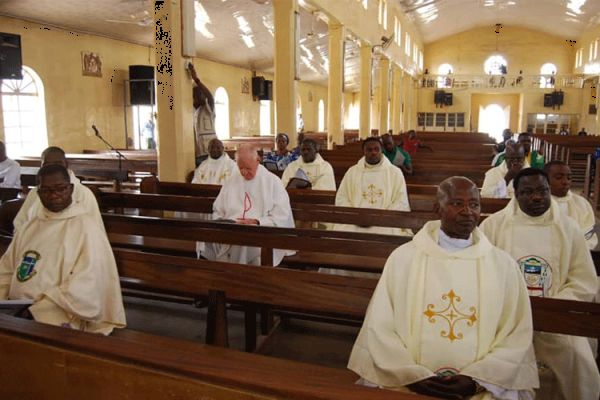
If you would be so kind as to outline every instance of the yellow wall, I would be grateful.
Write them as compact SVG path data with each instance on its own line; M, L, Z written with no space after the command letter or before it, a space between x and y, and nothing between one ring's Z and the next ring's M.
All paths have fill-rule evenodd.
M501 29L501 34L496 34L492 26L483 27L456 34L431 43L425 46L425 66L431 74L437 74L438 68L442 63L450 63L454 68L454 74L485 74L483 66L486 59L493 54L500 54L507 60L508 74L517 75L521 69L524 75L532 75L539 74L541 66L546 63L550 62L556 65L558 75L571 73L574 59L574 49L566 43L563 37L554 36L532 30L508 25ZM498 50L495 49L498 42Z
M548 62L554 63L557 67L557 74L571 74L574 60L574 49L561 38L523 28L505 26L497 36L491 27L478 28L451 36L426 45L425 66L431 74L436 74L439 66L444 63L449 63L454 67L454 75L484 75L483 63L491 54L501 54L506 58L508 65L508 74L518 75L521 69L524 75L536 75L540 73L541 65ZM443 89L453 93L453 105L442 109L436 107L433 100L434 88L418 89L418 112L465 112L465 130L469 130L469 121L472 130L477 130L480 101L485 101L487 105L496 99L500 105L508 101L511 106L511 115L510 128L514 131L526 130L528 113L581 114L584 90L565 88L564 104L559 111L543 107L543 94L552 90L533 87L514 88L508 85L503 88L495 88ZM570 129L576 132L579 127L576 120ZM498 52L496 52L496 37L498 37Z
M124 147L125 143L123 104L123 80L127 78L128 65L135 64L152 65L154 58L152 49L124 42L86 34L76 33L0 16L0 24L2 31L21 35L23 64L32 68L41 78L44 86L48 140L49 144L59 146L70 152L80 151L84 148L104 148L89 128L93 123L100 129L105 138L118 147ZM103 74L102 78L82 76L81 51L92 51L100 54ZM2 128L0 134L4 135Z
M87 34L75 33L56 28L47 28L42 25L0 16L2 31L21 35L23 59L23 64L32 68L40 77L44 85L48 139L49 145L59 146L70 152L80 152L84 149L101 149L105 146L95 138L90 128L93 123L100 129L104 137L117 147L125 147L124 108L124 80L128 78L128 66L136 64L154 65L154 48ZM259 102L252 99L252 94L241 94L242 77L251 83L252 71L245 69L226 65L203 59L195 58L194 63L200 79L214 93L218 87L224 87L228 93L230 109L230 136L242 136L259 135ZM302 99L305 130L317 130L318 99L323 99L327 108L327 87L299 81L297 90ZM81 72L81 51L91 51L101 54L103 75L99 78L83 76ZM132 137L131 109L127 107L128 131ZM271 107L272 131L275 130L273 105ZM258 73L268 79L273 79L273 75ZM308 91L312 92L313 102L308 101ZM0 117L0 137L4 136Z

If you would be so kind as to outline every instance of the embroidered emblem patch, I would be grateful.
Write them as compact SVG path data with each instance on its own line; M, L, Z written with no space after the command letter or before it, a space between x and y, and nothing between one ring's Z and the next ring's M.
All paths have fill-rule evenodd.
M459 340L463 339L463 333L456 331L456 324L460 321L465 321L467 326L472 327L477 320L476 307L469 307L467 311L462 311L458 309L458 304L462 301L461 297L455 294L453 290L447 293L442 295L442 299L448 302L446 306L440 310L435 310L435 304L429 304L423 314L427 317L430 323L436 323L437 316L448 323L448 330L443 329L440 333L441 336L447 338L452 342L455 340Z
M538 256L529 255L521 258L517 261L526 283L529 294L531 296L545 297L552 283L552 270L550 264L544 259Z
M28 280L36 274L35 268L37 261L42 257L37 251L29 250L24 253L21 263L17 269L17 277L18 281L23 282Z

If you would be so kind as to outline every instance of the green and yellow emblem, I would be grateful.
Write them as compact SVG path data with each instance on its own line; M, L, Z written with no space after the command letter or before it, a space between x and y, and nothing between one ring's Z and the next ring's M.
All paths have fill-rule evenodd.
M42 257L37 251L29 250L24 253L21 263L17 269L17 278L19 282L24 282L28 280L33 277L36 273L35 268L37 261Z

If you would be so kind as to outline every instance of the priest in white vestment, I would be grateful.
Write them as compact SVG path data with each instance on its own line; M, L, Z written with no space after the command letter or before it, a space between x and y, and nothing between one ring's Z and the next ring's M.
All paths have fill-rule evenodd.
M480 202L478 190L474 183L463 177L452 177L441 183L438 192L440 221L429 221L415 236L413 241L398 248L389 257L369 305L365 319L350 356L348 367L359 375L362 384L444 398L461 398L514 400L533 399L533 390L539 384L532 344L532 317L527 291L516 264L508 254L492 245L477 227L480 213Z
M598 243L598 239L594 229L596 223L594 210L589 202L582 196L571 191L571 169L567 164L559 160L555 160L548 163L544 166L544 170L548 175L552 199L558 203L560 209L567 215L575 220L583 231L589 248L594 249Z
M238 168L222 187L213 205L213 220L228 220L240 224L293 228L294 224L289 197L280 179L258 163L259 159L255 149L248 146L241 146L236 153ZM201 256L211 260L258 265L260 264L260 248L216 243L206 243L205 249L201 252ZM279 264L287 252L283 250L275 249L273 253L273 262L275 266Z
M21 189L21 181L20 177L21 173L21 168L19 163L7 157L6 152L6 148L4 142L0 141L0 188L8 188Z
M74 186L72 198L73 202L80 205L92 218L98 226L103 227L103 222L96 198L92 191L82 184L72 171L68 169L70 181ZM22 206L13 221L15 232L19 230L24 224L36 216L43 207L38 194L37 187L33 187L29 192ZM64 150L58 147L52 146L43 151L41 157L41 166L54 165L61 165L68 168L68 164Z
M318 146L317 142L311 139L305 139L301 145L301 157L289 164L284 171L282 177L282 182L285 188L293 177L297 177L298 171L301 170L311 184L312 190L323 190L336 191L336 186L334 172L330 163L324 160L318 152Z
M357 164L351 167L344 176L337 193L335 202L335 206L380 209L402 211L410 211L408 196L405 180L402 171L391 163L382 153L382 145L380 139L376 137L369 137L363 143L363 149L364 157L359 160ZM404 229L389 227L359 227L355 225L335 224L334 229L339 230L411 236L412 232L408 229Z
M108 335L115 328L123 328L126 322L117 268L110 244L103 227L78 203L72 201L73 186L66 168L59 165L49 165L41 168L38 175L40 182L38 194L44 207L39 209L36 216L25 223L16 233L8 249L0 260L0 299L30 299L32 303L28 310L32 317L39 322L83 331Z
M521 169L529 167L525 161L525 155L523 146L519 144L511 144L506 147L505 159L502 164L489 170L485 174L485 178L481 190L481 197L488 198L512 198L514 195L512 180Z
M508 252L517 262L526 282L530 296L537 296L579 301L592 301L597 291L597 280L594 265L582 231L575 221L561 212L558 203L551 199L547 175L540 169L529 168L520 172L515 178L515 198L502 210L490 216L481 224L481 228L491 243ZM540 368L541 388L538 397L545 400L597 400L600 395L600 377L588 338L545 333L535 333L534 344Z
M191 183L196 184L200 184L223 185L225 181L229 178L236 167L235 160L234 162L224 150L223 144L220 140L215 138L210 141L208 147L209 157L200 164L196 169Z

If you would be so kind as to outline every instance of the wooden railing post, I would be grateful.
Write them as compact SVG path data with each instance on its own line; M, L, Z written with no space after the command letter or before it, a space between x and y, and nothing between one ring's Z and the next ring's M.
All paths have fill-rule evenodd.
M212 345L222 347L229 347L228 336L228 327L225 292L222 291L210 290L208 294L208 309L207 316L206 339L206 343Z

